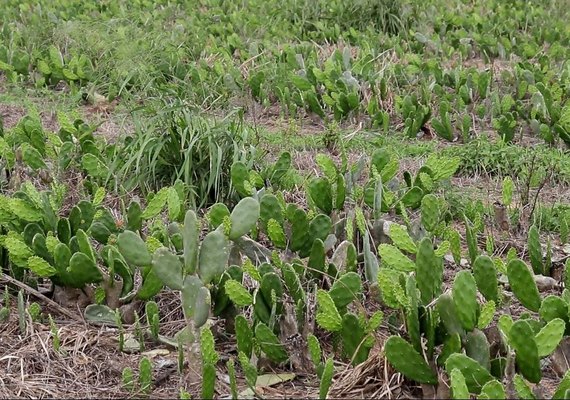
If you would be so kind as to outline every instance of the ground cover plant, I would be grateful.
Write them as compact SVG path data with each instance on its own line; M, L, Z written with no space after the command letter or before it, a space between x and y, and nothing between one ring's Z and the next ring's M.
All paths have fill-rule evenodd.
M25 1L0 0L0 261L1 269L0 336L1 396L44 398L377 398L570 398L570 152L570 87L568 10L561 1L369 0L130 1L88 3L75 0Z

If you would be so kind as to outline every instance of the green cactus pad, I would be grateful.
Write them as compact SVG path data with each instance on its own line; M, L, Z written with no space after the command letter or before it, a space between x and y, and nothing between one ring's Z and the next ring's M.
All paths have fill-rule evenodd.
M142 227L142 209L139 203L135 201L131 202L127 211L127 215L126 228L131 231L135 232L140 230Z
M474 329L477 323L477 316L478 308L476 284L475 280L470 272L463 269L456 274L452 290L457 316L463 327L466 331L470 331Z
M491 301L498 302L498 283L496 267L492 259L486 255L482 255L477 257L473 265L473 273L479 290L486 300Z
M71 230L70 221L66 218L61 218L58 220L57 229L57 236L60 241L65 244L68 245L72 235Z
M421 352L421 340L420 325L418 309L418 295L415 277L411 275L407 277L406 286L406 294L410 305L406 309L406 328L412 344L416 350L416 351Z
M538 229L535 225L532 225L529 230L528 235L528 248L529 256L532 268L535 274L543 274L543 258Z
M103 276L93 259L82 253L75 253L71 258L67 270L73 287L80 288L89 283L97 283L102 281Z
M328 216L323 214L319 214L312 219L309 225L309 236L314 240L319 239L324 242L328 236L332 229L332 224L331 220Z
M443 265L442 260L436 257L431 240L425 236L421 241L418 247L418 251L416 257L416 266L417 282L420 293L420 297L423 304L428 304L437 296L441 293L441 288L443 280Z
M506 394L505 390L503 386L498 380L493 380L488 382L482 387L481 392L481 396L485 396L489 399L503 400L506 399Z
M539 358L538 348L534 338L534 334L530 324L524 320L519 320L514 323L509 332L509 341L516 352L516 364L521 374L529 381L535 383L539 383L542 377Z
M479 249L478 249L476 233L474 231L473 227L469 221L465 218L465 228L466 228L465 232L469 256L471 264L473 264L479 254Z
M333 206L332 191L332 187L330 182L325 178L313 178L308 186L307 191L311 199L316 206L318 208L324 213L328 215L332 212Z
M164 247L161 247L154 253L153 258L152 267L155 273L162 281L165 285L174 290L182 290L183 276L183 267L178 256L174 254Z
M512 259L507 266L507 275L511 289L516 297L524 307L532 311L538 312L541 304L541 300L539 292L534 279L533 274L524 261L517 259Z
M266 324L259 322L255 329L255 337L257 342L262 350L270 360L274 362L279 363L286 361L289 358L285 349L277 337Z
M353 272L348 272L335 281L329 293L335 304L338 309L342 309L352 302L354 299L358 300L362 293L362 282L360 276Z
M79 247L79 250L90 258L95 262L96 261L96 257L88 237L86 233L82 229L78 229L76 233L77 242Z
M209 316L211 301L210 293L208 289L203 286L199 278L195 276L186 276L181 294L182 294L182 305L185 316L194 320L195 327L198 328L205 324Z
M263 275L260 286L259 291L261 293L266 304L271 308L273 304L271 293L273 290L277 299L276 312L281 314L282 308L282 299L284 291L283 285L278 275L274 272L270 272Z
M459 353L454 353L448 357L445 363L445 368L448 373L454 369L459 369L465 378L466 383L470 393L474 393L476 394L480 393L482 386L488 382L494 379L490 373L476 361L466 355Z
M465 344L465 350L467 355L478 362L486 369L490 371L490 348L489 344L485 335L481 330L476 329L467 334Z
M117 242L118 248L122 255L129 264L139 266L146 266L152 264L152 257L148 250L146 245L139 235L131 231L125 231L118 235Z
M108 240L112 233L111 232L105 225L100 222L94 222L89 229L89 232L92 237L100 243L105 244L106 244Z
M184 220L183 237L184 259L184 269L186 273L193 274L197 270L198 256L199 232L199 224L195 212L191 210L186 212Z
M208 284L210 282L216 277L221 275L224 271L227 265L229 257L229 244L227 239L221 231L216 230L207 234L203 240L202 243L199 254L199 272L200 278L204 284Z
M246 197L237 204L230 215L231 225L231 229L229 235L229 240L234 240L249 233L253 229L256 224L260 214L260 206L258 201L250 197Z
M439 202L436 196L432 194L426 194L421 201L421 218L422 224L428 232L433 232L437 225L440 217Z
M309 251L312 244L311 239L309 235L309 222L306 214L302 209L296 208L292 213L290 220L291 224L290 249L293 251L299 251L304 249L308 247Z
M308 271L310 275L316 278L320 278L325 271L326 266L325 261L325 252L323 240L317 239L313 243L307 266Z
M237 348L238 352L242 352L247 355L248 358L251 357L253 348L253 332L252 328L249 324L246 319L243 315L237 315L235 319L235 328L237 344Z
M367 360L370 348L364 341L366 334L364 329L361 325L357 316L351 313L346 313L342 319L342 328L340 332L342 339L342 347L345 355L348 360L352 360L352 364L357 365Z
M465 337L465 331L459 319L458 314L456 308L456 304L453 299L451 295L447 293L440 295L437 301L437 310L439 314L441 320L448 333L452 335L458 333L461 337Z
M446 361L452 354L459 353L462 347L461 339L458 333L456 333L449 336L445 341L441 352L437 359L437 364L440 366L444 366Z
M566 324L563 320L559 318L553 319L544 326L535 337L535 341L538 349L538 356L541 358L550 355L558 346L564 335Z
M459 369L453 369L450 374L451 398L454 399L470 399L470 395L466 383L465 378Z
M560 318L567 323L569 322L569 309L568 305L561 297L553 295L549 295L543 300L539 310L539 314L541 318L548 322L556 318Z
M384 346L384 352L386 357L392 366L399 372L409 379L413 380L420 383L437 384L438 380L437 374L433 371L420 354L414 349L412 345L407 342L399 336L391 336L386 342Z
M207 213L207 217L210 223L214 229L221 225L226 217L230 217L230 212L228 208L225 204L221 203L216 203L209 209ZM195 218L195 213L191 210L189 210L186 215L190 212L194 213ZM186 221L185 224L186 226Z
M271 194L266 194L261 198L260 205L260 218L266 225L271 218L282 224L284 219L283 215L283 211L280 204L279 200L275 195Z
M394 269L404 272L411 272L416 270L416 264L405 255L396 247L392 245L386 244L380 244L378 248L378 253L382 262Z

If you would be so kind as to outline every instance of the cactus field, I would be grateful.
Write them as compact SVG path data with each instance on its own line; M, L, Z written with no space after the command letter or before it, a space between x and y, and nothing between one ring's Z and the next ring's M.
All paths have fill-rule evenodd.
M235 0L154 1L0 0L0 398L254 399L297 398L332 399L388 398L465 399L570 399L570 7L562 0Z

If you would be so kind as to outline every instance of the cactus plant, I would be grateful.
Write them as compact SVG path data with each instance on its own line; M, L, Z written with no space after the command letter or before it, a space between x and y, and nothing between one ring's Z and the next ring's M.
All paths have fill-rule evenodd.
M245 317L241 315L237 315L235 319L235 329L236 333L237 345L238 352L243 352L247 357L251 357L253 346L253 335L252 330L250 326Z
M540 294L539 293L531 271L525 263L519 259L512 259L507 266L507 274L510 286L514 294L524 307L532 311L538 312L541 304Z
M533 339L535 335L529 323L524 320L519 320L514 323L509 332L509 342L515 350L516 354L516 364L523 376L530 381L534 383L539 383L542 377L542 374L540 366L538 348L536 343Z
M532 268L535 274L544 274L543 259L538 229L535 225L532 225L529 230L528 235L528 242L529 256Z
M346 313L342 319L342 327L340 332L342 340L342 345L345 356L350 360L351 360L353 365L360 364L366 360L371 347L365 341L366 333L357 316L351 313Z
M324 400L327 398L328 392L332 383L334 372L334 367L333 360L329 358L326 362L324 366L323 372L320 380L319 393L319 399Z
M568 304L560 296L550 295L543 299L539 311L539 316L547 322L549 322L556 318L560 318L567 323L569 322L569 311Z
M538 356L541 358L550 355L556 348L562 339L564 335L566 324L561 318L555 318L550 321L536 334L535 339L538 351Z
M307 188L307 192L315 205L324 213L328 215L332 212L333 208L332 185L327 179L322 177L320 178L313 178L310 182Z
M228 236L230 240L234 240L250 232L257 222L260 212L260 206L258 201L250 197L246 197L239 202L232 211L230 216L231 224L231 229Z
M483 398L492 399L502 400L506 399L506 395L505 390L503 386L500 382L496 380L492 380L483 385L479 398Z
M279 363L286 361L288 358L287 352L286 352L284 347L279 340L279 339L271 330L268 326L261 322L255 327L255 338L261 349L270 360L274 362Z
M419 316L418 307L418 298L416 281L414 276L410 275L406 282L406 294L410 305L406 309L406 325L408 334L413 345L416 351L421 352L421 337Z
M408 378L421 383L436 384L438 380L437 375L430 367L419 353L407 342L399 336L391 336L386 342L384 346L384 352L391 365L399 372Z
M437 310L439 314L440 318L448 333L452 335L458 333L461 337L465 337L465 331L461 322L458 316L456 308L456 304L452 296L447 293L440 295L437 301Z
M421 220L423 225L428 232L433 233L439 221L440 215L439 202L436 196L432 194L426 194L421 201Z
M489 371L491 367L490 360L490 348L489 344L485 335L481 330L476 329L466 335L465 347L466 355L477 361L483 367Z
M485 298L486 300L491 301L498 302L498 283L496 267L492 259L485 255L479 255L473 264L473 272L478 289Z
M428 304L437 296L441 293L441 288L443 280L443 261L435 255L432 242L428 237L422 239L418 247L418 251L416 257L416 266L417 282L420 293L420 297L423 304Z
M343 309L354 300L358 300L362 292L362 284L360 276L353 272L348 272L335 281L329 292L329 294L338 309Z
M466 355L459 353L454 353L448 357L445 363L445 367L448 373L457 368L463 375L470 393L474 393L476 394L480 393L482 386L488 382L494 379L488 371L476 361Z
M477 323L478 309L479 305L476 296L476 284L475 280L470 272L464 270L457 273L453 284L453 298L455 305L455 310L458 318L463 328L467 331L473 330Z
M459 369L454 368L450 374L450 380L452 399L469 399L470 395L467 387L466 382L464 377Z

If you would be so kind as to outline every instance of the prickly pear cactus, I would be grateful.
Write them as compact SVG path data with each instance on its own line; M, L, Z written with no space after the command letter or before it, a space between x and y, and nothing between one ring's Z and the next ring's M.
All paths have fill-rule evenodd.
M485 335L481 330L476 329L473 331L468 333L466 338L465 345L466 354L470 357L478 362L483 367L489 371L491 367L490 360L490 348L489 344Z
M541 304L541 300L539 292L533 277L533 274L526 264L521 259L512 259L507 266L507 274L510 286L514 294L524 307L532 311L538 312Z
M419 316L418 307L418 298L416 281L414 276L410 275L406 282L406 294L409 301L409 305L406 309L406 328L412 344L417 352L421 352L422 349L421 344L421 337Z
M503 386L498 380L493 380L488 382L483 386L481 391L480 398L486 397L488 399L493 399L502 400L506 399L506 394L505 390Z
M542 377L539 358L538 348L535 340L533 331L529 323L524 320L519 320L514 323L509 332L509 341L516 353L516 364L519 370L524 377L531 382L535 383L539 383Z
M445 364L446 371L447 370L449 374L454 369L458 369L463 375L470 393L474 393L476 394L480 393L482 386L488 382L494 379L490 373L476 361L466 355L460 353L456 353L449 356Z
M474 329L477 323L478 306L476 284L475 280L470 272L465 270L462 270L456 274L452 289L454 304L455 302L455 310L463 328L467 331L470 331Z
M199 258L199 264L198 273L203 283L207 284L212 281L215 277L220 276L224 271L227 265L229 257L229 244L225 235L221 231L217 230L209 233L205 236L200 247Z
M549 322L536 334L535 339L538 351L538 355L540 358L548 356L556 349L563 337L566 328L566 324L561 318L555 318Z
M229 240L235 240L245 235L251 231L257 223L260 213L260 206L258 201L250 197L246 197L237 204L230 215L231 225L231 229L229 235Z
M352 365L357 365L363 362L368 358L368 354L370 350L370 346L365 341L366 333L364 328L356 315L348 313L343 316L342 323L342 328L340 332L342 340L342 345L344 353L347 359L352 361Z
M553 295L549 295L543 300L539 310L539 314L541 318L548 322L556 318L559 318L563 320L567 323L569 322L568 304L561 297Z
M465 331L461 322L458 316L455 303L452 296L446 293L440 295L438 299L436 304L438 313L443 324L447 332L452 335L454 334L458 334L462 337L466 336L465 335Z
M333 207L332 186L330 182L325 178L313 178L309 184L307 191L311 199L316 206L324 213L328 215L332 212Z
M175 255L166 248L162 247L157 250L154 254L152 263L154 272L164 284L174 290L182 290L183 278L183 266L178 256Z
M466 218L465 222L466 230L466 239L468 247L468 250L470 261L472 265L479 254L479 251L477 243L477 238L475 233L473 227L470 222Z
M391 336L385 343L384 348L385 356L393 367L399 372L409 379L413 380L420 383L435 384L438 382L437 374L433 371L420 354L414 349L412 345L407 342L402 338L398 336Z
M362 292L362 282L360 276L353 272L348 272L335 281L329 293L335 304L338 309L343 309L354 300L358 300L361 296Z
M467 387L465 379L460 370L455 368L450 372L451 389L452 399L469 399L470 395Z
M477 257L473 265L473 273L479 290L486 300L491 301L498 302L498 286L497 271L494 263L492 259L486 255L482 255Z
M441 293L441 288L443 280L443 263L441 259L436 257L431 240L427 237L422 239L418 247L418 251L416 257L416 266L417 284L420 291L420 297L423 304L428 304Z
M251 327L243 315L237 315L235 319L235 328L238 352L243 352L248 358L251 357L253 348L253 332Z
M537 227L534 225L532 225L528 233L528 246L529 256L532 268L535 274L544 274L542 250L541 248L539 234Z
M421 204L421 218L422 224L428 232L433 233L439 221L440 215L439 202L436 196L432 194L428 194L423 197Z
M147 248L146 244L139 235L131 231L125 231L118 235L117 242L118 248L122 255L129 264L137 266L146 266L152 264L152 257Z
M285 362L288 358L287 352L277 336L272 332L270 328L263 323L258 323L255 329L255 338L261 349L271 361L278 363Z

